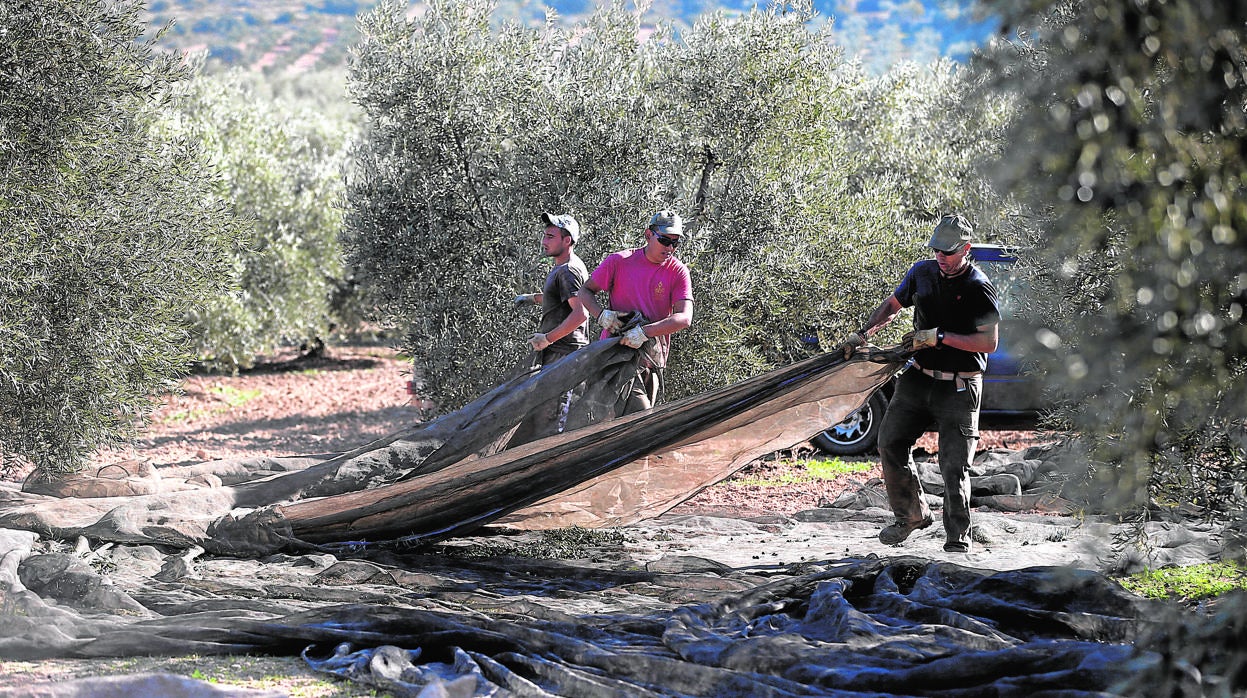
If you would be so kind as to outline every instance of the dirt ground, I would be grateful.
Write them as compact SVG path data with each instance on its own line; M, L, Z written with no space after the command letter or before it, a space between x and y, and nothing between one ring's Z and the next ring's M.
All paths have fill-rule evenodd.
M407 394L405 387L411 366L385 345L330 346L322 358L300 358L293 351L237 376L193 375L185 380L181 394L166 396L153 416L151 427L133 447L97 454L90 467L103 468L112 463L138 458L160 465L178 465L256 455L284 456L332 453L356 447L421 419L429 405ZM211 681L219 686L272 691L285 695L321 698L374 695L368 691L316 675L298 657L194 657L0 662L0 695L36 695L27 689L33 683L103 675L164 672ZM782 457L753 463L731 479L705 490L675 509L672 514L716 514L720 516L789 515L816 507L849 487L879 475L877 459L863 458L867 471L831 480L810 481L801 477L802 468L790 458ZM1020 448L1044 441L1045 435L1033 432L984 430L982 448ZM932 453L936 449L930 434L918 445ZM799 451L794 456L818 456L813 450Z

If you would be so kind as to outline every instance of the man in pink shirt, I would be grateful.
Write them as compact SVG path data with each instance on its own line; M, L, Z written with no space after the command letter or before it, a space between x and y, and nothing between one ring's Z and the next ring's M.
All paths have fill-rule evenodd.
M623 345L643 350L636 377L629 391L616 408L617 416L651 408L658 399L664 369L670 352L670 335L689 327L693 317L693 295L689 269L674 255L683 238L682 222L679 215L669 211L660 211L653 215L645 231L645 245L639 248L620 251L607 256L577 293L585 309L603 326L602 338L619 333L623 327L625 314L639 312L644 318L642 322L625 333L620 341ZM609 295L608 309L603 309L595 295L603 292Z

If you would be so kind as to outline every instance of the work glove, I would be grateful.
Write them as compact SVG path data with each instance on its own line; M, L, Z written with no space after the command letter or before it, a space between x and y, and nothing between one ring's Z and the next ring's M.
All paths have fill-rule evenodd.
M639 349L649 339L644 332L643 327L638 325L627 331L623 336L620 343L630 348Z
M552 344L544 333L534 333L528 341L534 351L541 351L548 347Z
M599 317L599 322L603 329L611 334L617 334L622 328L624 323L618 312L611 310L603 310Z
M907 351L916 351L921 349L937 347L938 341L938 328L931 328L933 329L920 330L908 333L902 339L904 346Z
M536 305L536 298L537 294L522 294L515 297L513 301L513 306L516 308L520 308L531 305Z
M857 348L864 346L866 343L866 339L863 333L859 332L852 332L839 347L843 354L845 361L849 360Z

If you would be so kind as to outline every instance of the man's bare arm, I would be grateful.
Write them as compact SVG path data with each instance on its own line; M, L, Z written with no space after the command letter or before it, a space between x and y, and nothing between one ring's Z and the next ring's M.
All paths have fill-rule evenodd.
M569 298L568 302L571 307L571 312L567 318L557 326L546 333L547 339L553 343L570 334L588 319L589 314L578 294Z
M654 337L673 334L689 327L693 317L693 301L689 299L674 301L672 314L666 318L644 326L645 336Z
M900 302L896 299L895 295L891 295L880 304L871 314L862 327L861 332L865 337L871 336L894 319L902 308Z
M587 280L578 290L576 296L580 301L584 309L595 319L599 317L603 309L595 295L603 290L591 280Z
M977 327L974 334L960 334L945 332L942 344L947 346L971 352L991 353L996 350L998 343L998 324L993 324Z

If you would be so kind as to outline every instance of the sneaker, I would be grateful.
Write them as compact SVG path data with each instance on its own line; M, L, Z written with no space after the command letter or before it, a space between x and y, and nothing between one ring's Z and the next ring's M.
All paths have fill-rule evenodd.
M932 517L928 516L923 519L911 522L905 522L898 520L894 523L882 529L878 535L880 542L890 545L896 545L906 540L913 531L925 528L932 525L933 521Z
M968 553L970 550L970 545L968 542L954 541L949 541L945 543L943 550L946 552L953 553Z

